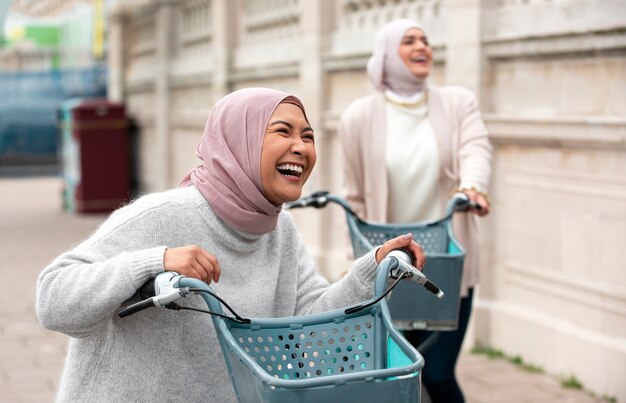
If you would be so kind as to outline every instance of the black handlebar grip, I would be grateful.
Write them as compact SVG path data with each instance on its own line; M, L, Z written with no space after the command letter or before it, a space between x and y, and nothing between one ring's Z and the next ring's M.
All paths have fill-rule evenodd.
M482 210L482 206L479 204L468 199L468 200L460 202L455 206L454 210L460 212L466 212L470 210L470 209L474 209L478 211Z
M440 293L440 289L433 283L429 280L423 285L429 291L436 295Z
M308 206L307 201L303 199L299 199L297 200L292 202L288 202L283 204L283 208L288 209L290 209L303 208Z
M124 317L131 315L145 309L155 306L152 297L148 299L144 300L124 308L118 312L119 317L123 318Z

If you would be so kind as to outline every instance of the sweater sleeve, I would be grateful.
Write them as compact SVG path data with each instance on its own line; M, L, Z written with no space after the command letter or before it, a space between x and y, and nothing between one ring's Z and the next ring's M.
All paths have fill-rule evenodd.
M42 271L38 279L37 286L36 311L39 319L43 326L49 329L62 332L74 337L86 337L98 331L110 320L122 303L133 295L142 284L163 270L163 254L167 246L160 244L155 226L159 221L157 217L164 215L156 209L136 213L132 205L116 212L87 240L73 249L61 255Z
M375 260L375 250L354 261L351 270L337 282L329 284L325 278L320 275L315 264L312 259L306 252L302 238L299 234L295 237L296 241L295 249L298 257L297 272L297 290L295 315L300 315L327 311L337 309L359 303L370 299L374 294L374 283L378 266Z

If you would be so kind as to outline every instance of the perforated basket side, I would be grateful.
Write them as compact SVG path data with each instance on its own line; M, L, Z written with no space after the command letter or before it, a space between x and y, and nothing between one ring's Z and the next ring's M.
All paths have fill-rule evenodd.
M424 364L423 357L392 327L385 299L374 305L346 316L344 309L296 317L252 319L251 323L241 323L215 316L213 320L225 360L239 401L249 403L253 402L266 403L343 401L370 401L419 402L420 392L420 374ZM391 261L387 259L377 272L375 294L381 295L387 282ZM220 312L220 305L209 293L200 294L213 311ZM198 287L199 280L182 279L179 286Z
M286 379L276 379L276 383L269 383L249 368L241 356L242 352L236 344L229 344L228 351L224 353L230 358L229 370L232 377L236 393L239 401L248 403L325 402L346 402L350 401L373 402L390 401L402 403L419 403L421 392L421 369L424 363L420 356L418 364L419 368L403 374L394 376L381 376L380 371L374 370L366 370L360 373L340 374L315 378ZM330 381L321 384L325 380Z
M300 329L282 328L267 328L255 330L232 327L231 333L241 348L271 376L284 379L314 378L344 373L357 372L373 369L374 349L374 318L370 316L358 316L339 323L326 323L304 326Z
M358 221L353 217L348 215L348 224L354 255L356 257L363 256L376 246L380 245L393 238L410 232L414 235L414 239L423 247L426 254L447 253L450 240L449 231L447 220L434 223L400 225L386 224L376 224Z

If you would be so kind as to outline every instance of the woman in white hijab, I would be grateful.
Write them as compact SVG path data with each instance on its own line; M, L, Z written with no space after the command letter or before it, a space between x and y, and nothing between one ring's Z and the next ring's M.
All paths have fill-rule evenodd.
M368 76L376 90L374 94L354 101L342 114L339 129L344 159L343 183L345 196L356 212L366 220L390 223L407 223L436 219L442 216L449 196L454 190L464 192L483 209L456 215L454 223L455 232L467 252L462 283L460 316L458 330L443 333L437 343L425 353L426 364L423 374L424 384L434 402L463 402L464 398L455 378L454 369L470 316L473 290L478 281L478 260L477 217L488 214L490 205L486 194L491 170L491 146L473 94L460 87L435 87L427 82L432 66L432 53L425 30L413 20L401 19L388 23L378 33L373 54L367 65ZM404 334L416 346L428 336L430 332L411 331Z

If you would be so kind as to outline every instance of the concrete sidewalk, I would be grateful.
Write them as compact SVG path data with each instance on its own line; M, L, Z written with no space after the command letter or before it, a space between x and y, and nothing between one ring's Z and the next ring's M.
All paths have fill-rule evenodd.
M88 236L105 219L104 215L91 215L71 216L61 211L61 181L53 177L16 179L0 178L0 274L2 279L0 297L0 402L53 402L63 364L68 338L61 334L45 330L39 325L34 312L35 287L38 274L53 258ZM556 379L548 376L528 373L509 363L501 360L490 360L482 356L463 354L457 369L468 403L517 402L560 402L583 403L600 401L589 396L583 392L562 388Z

